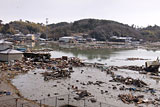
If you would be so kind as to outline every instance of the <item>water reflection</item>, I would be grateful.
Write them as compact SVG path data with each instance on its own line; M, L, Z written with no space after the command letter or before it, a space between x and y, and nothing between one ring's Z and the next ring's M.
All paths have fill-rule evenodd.
M141 58L145 59L154 60L159 56L160 56L160 51L156 51L141 49L124 50L120 49L90 49L82 50L74 48L65 48L61 46L58 45L60 44L48 43L36 43L34 48L40 48L38 49L46 48L50 48L54 50L51 53L52 57L58 57L65 56L74 57L78 57L85 60L86 62L97 63L101 63L111 65L123 66L124 65L140 65L138 66L144 65L145 61L149 61L148 60L144 60L128 61L125 59L130 58Z

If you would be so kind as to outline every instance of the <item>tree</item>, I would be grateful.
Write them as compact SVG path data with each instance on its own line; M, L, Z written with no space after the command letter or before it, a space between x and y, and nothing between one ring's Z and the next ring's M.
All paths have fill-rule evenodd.
M3 21L1 20L0 20L0 24L1 26Z
M44 33L43 32L40 36L40 38L42 38L46 39L46 34Z
M15 34L15 30L12 28L11 28L9 24L6 24L2 27L1 32L4 34Z

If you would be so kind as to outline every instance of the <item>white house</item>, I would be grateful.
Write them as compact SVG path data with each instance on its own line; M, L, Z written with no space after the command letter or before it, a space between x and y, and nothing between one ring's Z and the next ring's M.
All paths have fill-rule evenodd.
M11 49L6 49L8 50L0 51L0 61L7 61L8 62L14 60L22 60L23 54L23 52Z
M110 37L111 41L118 42L131 42L132 38L133 37L121 37L114 36Z
M75 37L61 37L60 39L59 37L59 42L63 42L68 43L75 40Z
M27 34L26 36L27 40L31 40L34 41L35 39L35 35L33 34Z

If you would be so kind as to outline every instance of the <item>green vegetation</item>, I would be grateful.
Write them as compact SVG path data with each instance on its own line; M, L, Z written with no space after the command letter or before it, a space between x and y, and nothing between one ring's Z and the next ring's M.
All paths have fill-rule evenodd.
M58 40L59 37L65 36L80 35L84 35L90 37L96 38L98 40L103 40L101 41L107 40L112 36L128 36L133 37L137 39L143 39L147 41L158 41L160 38L160 27L156 25L154 26L149 26L145 28L135 28L134 25L131 26L117 22L108 20L88 19L82 19L84 20L79 20L72 23L63 22L55 24L51 24L46 27L43 24L26 21L14 21L7 24L2 24L2 20L0 20L0 33L9 34L14 34L20 32L24 33L22 34L35 33L41 33L43 38L47 37L52 38L56 40Z

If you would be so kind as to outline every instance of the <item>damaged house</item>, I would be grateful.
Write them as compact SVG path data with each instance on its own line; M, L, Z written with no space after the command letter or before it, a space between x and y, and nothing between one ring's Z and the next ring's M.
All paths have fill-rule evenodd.
M4 61L8 62L14 60L22 60L23 54L23 52L12 49L12 44L13 43L9 42L3 40L0 40L0 61Z

